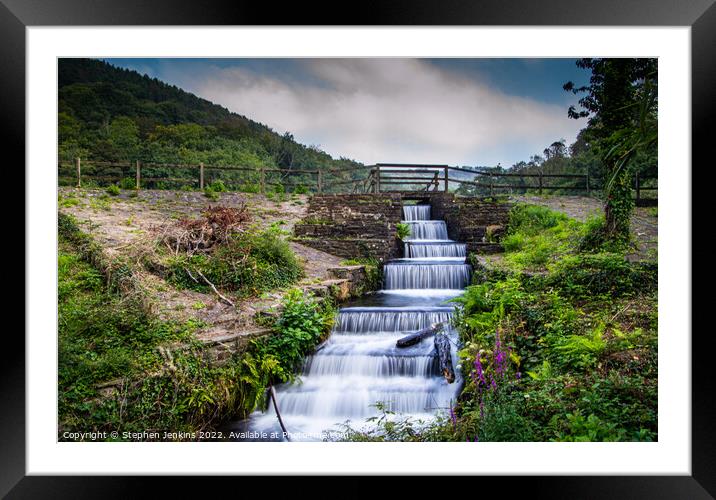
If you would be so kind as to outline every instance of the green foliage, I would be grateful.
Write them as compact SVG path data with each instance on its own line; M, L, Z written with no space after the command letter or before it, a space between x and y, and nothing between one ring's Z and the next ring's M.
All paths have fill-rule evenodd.
M656 166L657 120L657 59L601 58L585 58L577 61L577 65L592 72L589 85L577 88L571 81L564 85L565 90L587 95L578 101L582 109L577 111L573 105L567 113L571 118L590 117L587 130L604 163L605 220L604 239L620 246L627 244L630 236L629 223L633 205L631 190L632 169L641 170L638 157L651 156Z
M320 340L324 339L333 324L335 309L329 305L322 306L313 299L305 297L301 290L295 289L289 291L284 297L282 305L282 313L274 327L276 334L265 340L255 343L258 353L262 356L271 356L280 360L281 370L277 371L278 378L283 382L291 380L295 371L299 368L304 358Z
M126 178L122 178L118 186L122 189L128 190L132 190L136 189L136 178L124 177Z
M293 371L305 356L330 330L336 309L327 301L319 302L297 290L290 291L284 300L282 312L275 324L273 335L253 341L246 352L232 355L222 365L216 364L206 345L194 340L194 332L202 325L194 321L183 323L164 322L143 313L105 284L102 273L85 260L86 252L77 250L76 244L86 242L73 218L64 216L59 219L60 246L58 261L59 335L59 369L58 376L60 432L100 430L125 432L160 431L193 431L210 428L227 417L247 415L263 402L267 385L294 378ZM109 394L103 394L100 385L111 380Z
M214 201L219 199L219 195L209 186L206 186L204 190L204 195L209 199Z
M315 146L305 146L296 142L290 132L280 136L268 127L168 84L130 70L121 69L99 60L62 58L58 63L58 137L60 159L70 161L79 156L83 159L83 172L100 174L99 168L94 173L89 167L92 160L119 161L143 160L143 175L147 178L179 178L196 181L196 168L179 169L157 166L157 164L174 164L254 167L256 172L212 171L212 175L222 179L228 187L243 186L242 191L257 192L259 167L310 170L360 165L346 158L335 159ZM315 182L314 174L290 174L290 183L307 186ZM147 181L147 187L177 189L184 183ZM276 173L267 173L266 182L286 182ZM339 176L351 179L351 172Z
M577 299L587 299L596 297L615 298L627 295L647 293L656 289L657 281L657 269L655 264L644 263L630 264L621 254L604 253L602 254L587 254L567 256L556 265L553 273L545 278L545 284L558 289L567 296Z
M508 229L508 234L520 233L527 236L533 236L545 230L556 227L560 222L568 221L568 217L564 213L553 211L546 207L537 205L521 204L517 203L510 211Z
M401 240L405 240L407 238L411 235L410 225L409 224L401 223L397 223L396 226L396 237Z
M121 193L120 188L116 184L112 184L105 189L106 193L112 196L117 196Z
M554 348L560 362L582 369L591 368L595 366L598 360L607 348L607 343L603 337L605 325L601 323L589 333L585 335L577 334L564 337L558 340L557 344Z
M549 210L519 206L512 212L506 245L505 265L500 272L483 273L479 284L468 287L462 297L454 299L461 306L453 317L463 345L459 353L466 383L453 422L438 424L432 431L452 440L484 441L617 440L647 441L657 439L656 299L657 267L652 263L631 263L620 253L580 253L585 239L600 224L597 218L582 224L552 214ZM503 351L507 348L509 365L527 374L504 377L505 367L496 371L497 338ZM543 251L548 258L540 264L539 273L525 272L525 263L536 264L538 251ZM491 376L498 382L493 386L488 384ZM488 382L478 382L481 372Z
M190 257L180 256L172 259L169 263L170 272L169 279L176 285L205 292L210 291L205 282L192 279L197 276L192 270L198 270L218 288L236 293L243 296L257 295L264 291L269 291L288 286L296 282L302 274L302 268L280 229L274 227L263 230L252 228L236 235L227 243L219 246L210 254L195 254Z
M511 209L507 235L502 239L502 243L507 253L505 261L512 269L519 270L528 269L532 270L545 268L576 247L580 236L580 223L569 218L562 213L553 211L545 207L525 204L517 204Z
M218 193L225 192L229 191L228 190L226 186L222 180L215 180L207 187L212 191Z

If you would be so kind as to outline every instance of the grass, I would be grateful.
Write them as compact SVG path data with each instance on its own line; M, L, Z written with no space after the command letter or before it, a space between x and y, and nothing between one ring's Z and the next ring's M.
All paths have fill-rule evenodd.
M245 416L263 402L267 384L291 380L300 361L330 330L335 310L329 300L319 302L297 290L288 293L277 320L271 320L274 335L251 341L243 353L231 353L223 363L216 363L208 346L195 340L195 332L204 325L196 320L181 322L167 322L143 311L115 285L107 282L102 271L87 260L92 254L84 248L93 246L91 240L78 231L71 218L64 216L60 218L60 243L58 259L59 361L58 380L59 438L67 431L119 431L119 440L133 440L122 436L123 432L162 431L193 431L211 429L224 419ZM194 302L192 309L201 309L206 306L201 302Z
M345 439L359 441L650 441L658 439L657 414L658 346L657 270L656 263L629 263L622 252L583 249L581 242L600 221L579 222L543 207L518 205L511 212L502 267L496 272L477 272L477 283L466 288L453 321L460 334L459 356L465 384L457 404L448 411L442 412L435 423L426 426L406 419L379 417L375 431L362 432L350 429Z
M210 288L205 282L196 279L199 271L219 289L235 293L240 296L256 296L263 292L284 288L292 285L298 281L304 273L296 256L283 236L284 232L274 225L268 229L251 228L237 235L228 243L219 246L209 254L195 254L190 257L184 256L172 257L169 262L169 280L177 286L210 293Z

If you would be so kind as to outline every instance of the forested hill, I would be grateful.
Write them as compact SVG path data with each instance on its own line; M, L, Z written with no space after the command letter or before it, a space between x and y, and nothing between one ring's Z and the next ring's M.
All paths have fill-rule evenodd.
M67 160L77 156L95 160L118 161L139 159L146 162L169 163L205 163L215 165L270 166L285 168L326 168L357 164L344 158L336 160L316 147L303 145L296 142L289 132L281 136L268 127L174 86L127 69L118 68L100 60L86 59L60 59L58 63L59 109L59 158Z

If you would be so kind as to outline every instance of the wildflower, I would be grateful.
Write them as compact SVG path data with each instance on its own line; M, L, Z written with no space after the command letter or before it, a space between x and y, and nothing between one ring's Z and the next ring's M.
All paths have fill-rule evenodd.
M517 371L515 375L517 380L521 379L521 372Z
M474 365L476 371L476 375L478 383L477 382L478 388L480 382L485 385L487 385L486 378L485 380L483 367L481 363L480 357L480 353L478 353L475 359Z
M453 428L454 430L456 427L457 421L453 406L451 401L449 411L450 409L450 417L452 422Z

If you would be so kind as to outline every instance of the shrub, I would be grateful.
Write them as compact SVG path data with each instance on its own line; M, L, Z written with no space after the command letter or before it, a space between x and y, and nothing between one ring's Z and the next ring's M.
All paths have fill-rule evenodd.
M206 197L211 200L216 200L220 197L219 196L215 190L209 186L205 187L204 192L205 197Z
M281 315L274 325L275 334L264 341L256 344L259 354L272 356L279 360L283 368L281 372L281 380L286 381L292 378L293 373L303 361L305 355L309 353L318 342L324 339L332 326L335 310L330 304L321 305L310 296L305 296L302 290L292 289L284 296Z
M169 264L171 281L180 286L208 292L207 284L196 279L192 269L198 270L217 287L229 291L234 291L244 296L257 295L264 291L270 291L290 285L296 282L302 274L301 265L287 242L282 237L282 232L276 228L261 230L251 228L242 233L236 234L227 242L216 247L212 254L195 254L190 257L182 256L172 259Z
M396 226L396 237L401 240L405 240L407 238L411 235L410 225L409 224L401 223L397 223Z
M112 184L105 189L106 193L112 196L118 196L121 192L119 187L115 184Z
M238 190L241 192L246 193L259 193L260 191L260 187L258 184L252 183L245 183L240 185Z
M124 177L126 178L122 178L118 186L122 189L128 190L132 190L136 189L136 178Z
M555 349L557 357L560 363L582 369L592 368L606 349L607 344L603 336L604 332L604 324L601 324L592 330L589 334L583 335L572 335L559 339Z
M300 184L293 190L294 194L307 194L309 191L307 187L301 184Z
M223 192L227 192L228 190L226 186L222 180L215 180L208 186L211 190L217 193Z
M567 221L568 217L562 213L554 211L542 206L523 204L516 204L510 211L508 227L508 235L519 232L528 235L534 235L544 230L557 226L559 222Z
M656 288L657 280L656 266L652 264L631 264L620 254L608 253L567 256L555 266L554 272L550 274L546 281L548 285L555 287L567 295L577 299L586 299L601 295L613 299L624 295L647 292Z

